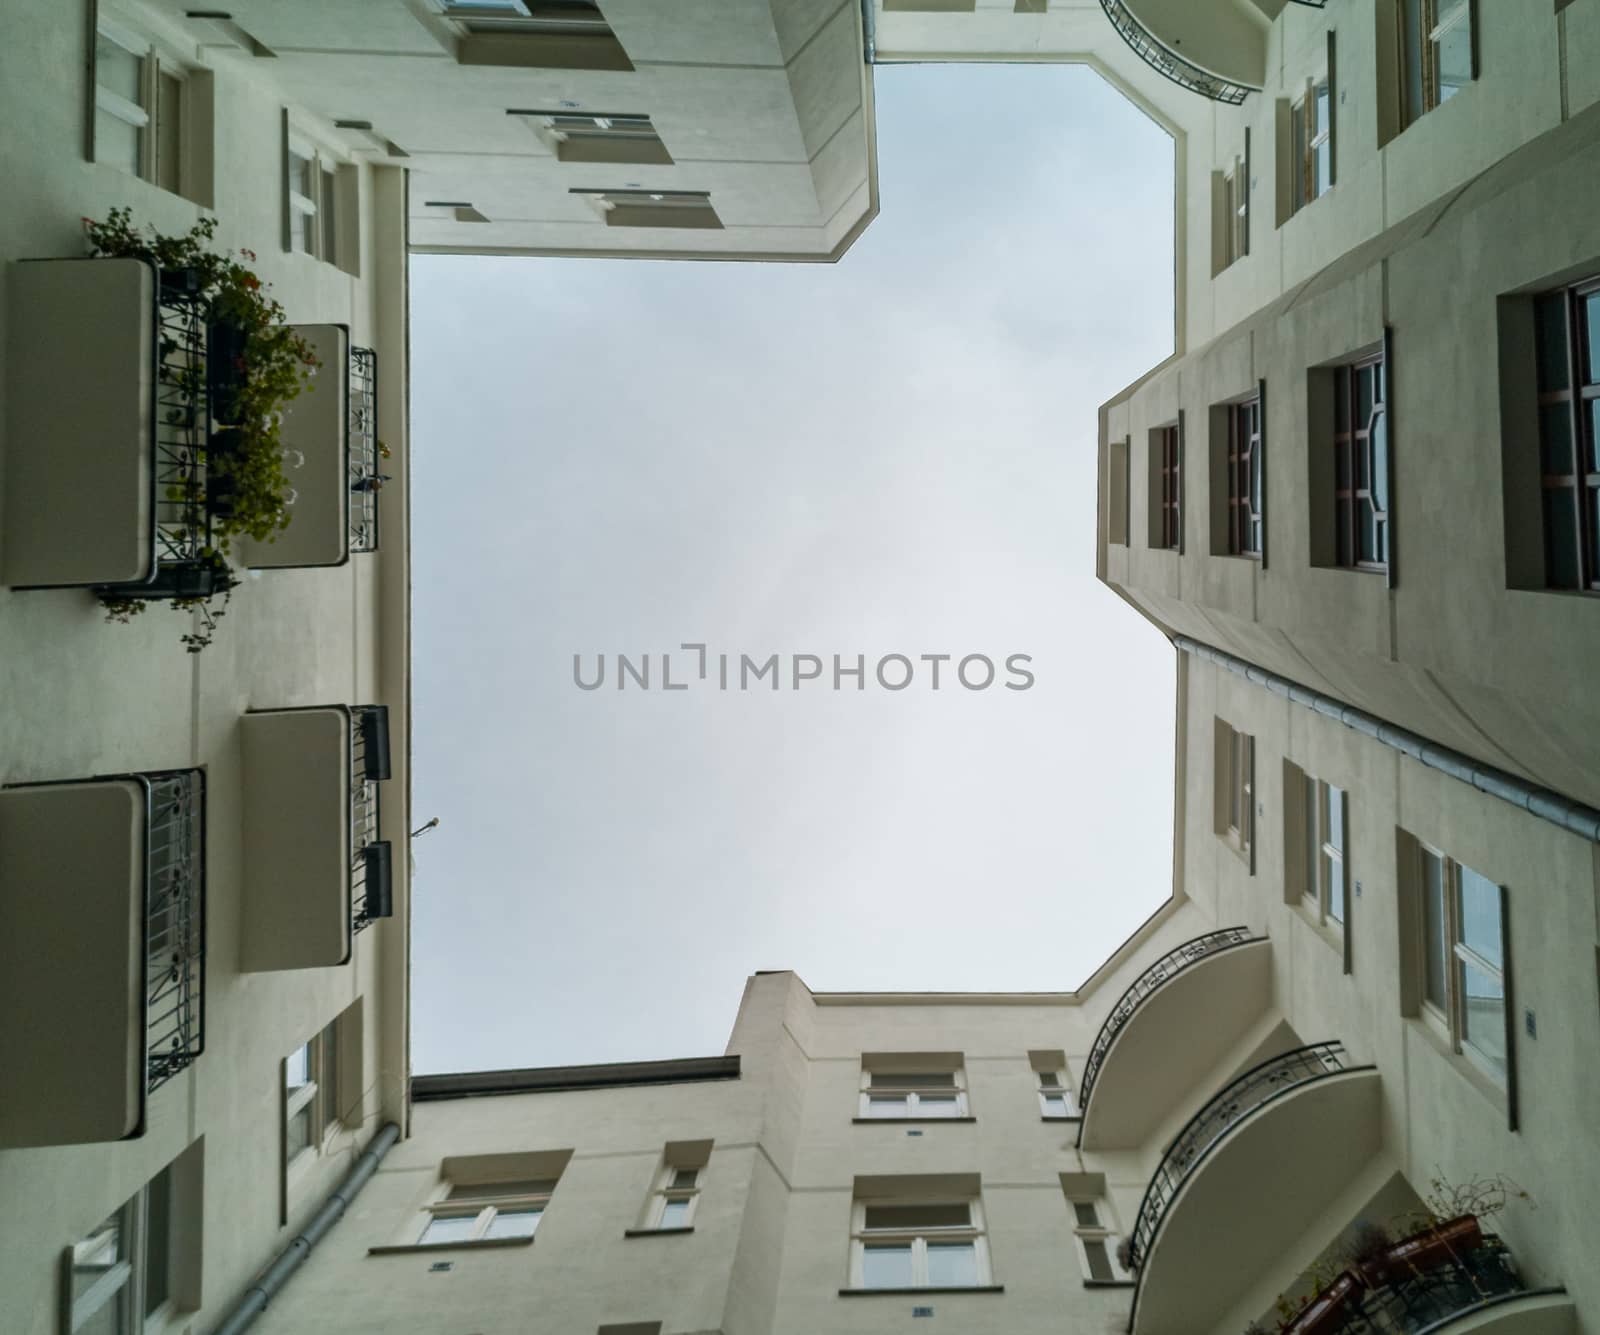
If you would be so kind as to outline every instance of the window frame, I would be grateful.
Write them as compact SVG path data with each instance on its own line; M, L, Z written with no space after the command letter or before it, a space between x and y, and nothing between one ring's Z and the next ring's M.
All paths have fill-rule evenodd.
M359 216L359 200L353 195L347 201L340 177L352 169L342 156L304 133L285 113L281 188L283 192L283 249L289 253L303 255L355 274L355 255L346 254L346 204ZM296 162L305 162L309 194L298 187Z
M1227 757L1225 770L1219 762L1217 769L1226 782L1218 832L1233 849L1253 865L1255 825L1255 790L1254 737L1218 720L1226 732Z
M554 36L573 35L613 35L611 27L597 3L592 0L504 0L503 4L489 0L439 0L442 17L457 24L465 35L511 33Z
M69 1335L86 1327L111 1301L124 1305L116 1326L117 1335L136 1335L147 1328L160 1329L180 1311L177 1295L178 1248L174 1244L177 1221L178 1194L174 1179L174 1164L167 1165L88 1234L65 1248L62 1329ZM158 1183L165 1181L166 1198L165 1295L155 1307L147 1309L150 1282L151 1238L150 1202ZM82 1294L74 1297L74 1277L80 1263L80 1250L110 1222L117 1221L117 1258Z
M1511 1039L1510 959L1496 966L1465 943L1462 930L1461 871L1469 870L1497 891L1498 930L1503 954L1507 953L1506 896L1503 886L1418 838L1415 876L1421 902L1416 918L1418 960L1420 964L1417 988L1417 1015L1450 1050L1470 1063L1475 1071L1509 1094L1513 1084L1513 1049ZM1468 1038L1464 969L1470 966L1499 984L1504 1066L1502 1070ZM1437 859L1441 867L1443 898L1442 915L1445 1003L1441 1009L1428 995L1426 962L1433 942L1429 939L1426 910L1427 878L1426 862L1429 858Z
M1391 438L1389 416L1389 367L1385 347L1372 354L1332 367L1335 412L1332 433L1334 564L1339 568L1387 574L1392 552ZM1360 550L1363 504L1371 506L1381 559L1362 557ZM1358 422L1363 372L1371 375L1371 404L1365 424ZM1381 418L1385 454L1380 462L1374 444ZM1374 486L1381 485L1387 508L1379 508ZM1360 464L1365 470L1365 486L1360 485Z
M1042 1119L1052 1121L1078 1121L1081 1117L1076 1105L1075 1092L1071 1086L1069 1074L1064 1068L1036 1069L1037 1089ZM1048 1101L1053 1098L1058 1099L1063 1103L1064 1112L1052 1112Z
M1333 84L1329 73L1325 69L1307 78L1301 95L1290 102L1291 156L1294 174L1291 189L1291 215L1297 213L1330 191L1334 185ZM1319 153L1324 150L1327 158L1327 186L1322 186L1318 169ZM1327 108L1326 118L1318 116L1318 104L1325 99Z
M1398 84L1401 128L1407 128L1448 101L1463 85L1445 85L1441 71L1441 40L1465 22L1470 50L1468 84L1478 78L1477 43L1479 30L1476 0L1395 0L1396 25L1395 38L1399 72ZM1418 16L1417 33L1421 43L1415 51L1408 32L1410 8L1414 3ZM1423 103L1419 108L1412 103L1413 73Z
M993 1285L984 1214L980 1197L976 1194L969 1196L906 1196L858 1197L852 1202L849 1286L854 1290L865 1292L894 1292L908 1290L961 1292L984 1289ZM867 1208L892 1207L896 1208L949 1206L964 1205L969 1210L967 1226L925 1226L921 1228L869 1229L865 1225ZM927 1255L929 1243L972 1242L975 1264L973 1285L930 1285ZM865 1254L870 1244L910 1245L912 1282L905 1286L870 1286L865 1283Z
M1072 1218L1074 1243L1085 1288L1133 1285L1136 1277L1122 1266L1117 1256L1118 1244L1123 1236L1118 1228L1108 1199L1103 1195L1068 1193L1066 1199ZM1109 1278L1096 1277L1088 1248L1097 1243L1103 1248L1110 1274ZM1080 1206L1092 1211L1094 1222L1086 1223L1079 1217Z
M1593 596L1600 593L1600 436L1595 427L1600 408L1590 406L1600 401L1600 379L1586 380L1588 366L1600 363L1600 348L1592 347L1583 312L1587 302L1600 299L1600 273L1537 295L1533 298L1536 348L1535 389L1538 416L1541 541L1544 569L1544 588ZM1548 517L1552 492L1569 491L1575 512L1572 540L1576 547L1577 583L1556 582L1552 527ZM1561 302L1566 387L1550 390L1538 376L1545 360L1542 347L1543 329L1538 312L1543 302ZM1548 461L1546 410L1564 406L1570 452L1568 471L1552 471Z
M1182 551L1182 443L1179 423L1174 422L1156 428L1160 453L1158 468L1160 517L1160 545L1163 550Z
M425 1218L411 1245L418 1248L454 1247L496 1242L501 1239L488 1237L497 1217L506 1214L535 1214L533 1227L525 1233L509 1235L514 1238L532 1240L536 1235L559 1179L550 1179L548 1190L516 1193L496 1192L497 1183L467 1184L445 1182L445 1195L424 1207ZM429 1242L426 1235L438 1220L470 1218L475 1222L468 1236ZM482 1189L478 1195L452 1195L455 1189L467 1190L474 1187Z
M1227 405L1226 454L1228 554L1255 560L1263 559L1265 540L1265 472L1262 397L1258 392Z
M103 13L95 13L95 49L93 77L90 83L90 160L123 172L125 165L104 158L97 120L102 112L137 130L136 165L131 175L169 193L184 196L191 185L188 162L191 128L189 73L187 66L169 56L148 36ZM99 41L103 38L138 60L138 101L132 101L100 83ZM171 113L163 113L163 80L175 82L179 96ZM162 148L172 120L176 120L175 159L169 166Z
M858 1104L858 1120L878 1122L905 1121L948 1121L970 1117L967 1084L963 1065L947 1069L907 1070L878 1069L863 1065ZM905 1111L894 1115L874 1114L871 1110L872 1099L904 1099ZM942 1099L953 1097L953 1110L949 1112L928 1112L923 1109L923 1095L930 1095ZM945 1075L951 1076L951 1085L915 1084L910 1081ZM898 1083L893 1079L903 1077Z
M692 1228L702 1187L703 1165L689 1165L667 1162L657 1175L645 1226L647 1230L660 1231ZM680 1202L686 1206L682 1219L678 1223L666 1224L664 1220L667 1207ZM687 1186L679 1184L678 1179L681 1174L691 1174L692 1182Z
M284 1179L286 1186L324 1154L343 1129L338 1086L342 1062L337 1017L282 1060L281 1138ZM309 1109L307 1142L291 1155L289 1129L296 1117ZM292 1087L289 1082L290 1062L301 1052L306 1052L306 1081Z
M1305 773L1303 779L1302 798L1304 817L1304 834L1301 897L1302 905L1317 924L1341 934L1348 930L1350 913L1349 836L1349 791ZM1330 814L1335 793L1340 810L1339 843L1330 840ZM1339 890L1339 911L1334 910L1334 888Z

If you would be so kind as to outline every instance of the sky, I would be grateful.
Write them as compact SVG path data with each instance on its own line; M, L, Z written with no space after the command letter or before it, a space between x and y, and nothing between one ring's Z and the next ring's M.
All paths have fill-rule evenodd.
M414 816L441 824L414 840L413 1069L419 1073L707 1055L723 1052L748 973L789 967L815 990L1067 990L1081 983L1170 892L1174 650L1094 578L1096 407L1172 351L1172 147L1164 133L1086 68L923 64L875 70L881 214L836 266L422 256L412 258ZM759 663L779 654L783 688L738 690L741 654ZM997 664L993 686L968 690L951 676L959 659L980 653ZM911 660L912 685L886 690L873 669L893 653ZM650 690L618 685L617 655L650 660ZM822 677L792 684L797 654L821 660ZM1011 654L1028 654L1031 688L1004 667ZM717 655L730 655L730 690L717 690ZM687 690L662 690L662 654ZM833 681L833 656L867 674ZM932 690L930 654L951 654Z

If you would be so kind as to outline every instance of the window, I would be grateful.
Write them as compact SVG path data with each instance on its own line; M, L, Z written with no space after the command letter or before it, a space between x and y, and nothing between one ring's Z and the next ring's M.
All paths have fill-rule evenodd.
M1336 564L1342 567L1381 571L1387 568L1389 556L1389 470L1386 367L1382 353L1333 369L1334 415L1333 452L1335 526L1334 541Z
M1264 502L1263 485L1263 444L1259 395L1227 406L1227 458L1228 554L1259 558L1263 549Z
M1325 74L1307 81L1304 93L1290 104L1291 213L1296 212L1331 189L1333 179L1332 103L1330 81Z
M863 1119L932 1119L959 1118L967 1115L967 1097L959 1057L938 1053L920 1067L914 1057L898 1053L864 1057L859 1116Z
M1130 465L1131 439L1109 442L1107 449L1106 531L1108 544L1129 545Z
M1236 157L1233 169L1223 177L1224 210L1226 222L1223 268L1248 254L1248 221L1249 185L1244 162Z
M980 1203L975 1197L949 1200L889 1198L857 1199L853 1214L851 1283L853 1288L871 1290L940 1289L980 1288L989 1284L989 1270Z
M673 160L663 144L648 115L607 113L603 114L572 111L536 111L512 109L506 114L526 119L536 134L562 162L601 162L672 165Z
M1401 126L1409 125L1446 101L1475 78L1473 15L1474 0L1396 0L1398 25L1397 44L1401 74L1400 83Z
M444 16L454 21L461 38L456 51L459 64L519 67L629 71L634 68L598 5L591 0L441 0Z
M1151 546L1161 549L1177 551L1182 550L1182 487L1181 430L1179 424L1175 423L1154 429L1150 444L1152 469L1151 492L1157 507L1151 525Z
M1583 283L1537 297L1534 308L1545 584L1552 588L1600 592L1600 276Z
M611 31L597 4L590 0L444 0L444 11L448 17L459 20L468 32L519 32L544 34L609 35Z
M1072 1213L1074 1233L1081 1271L1086 1285L1132 1284L1135 1280L1118 1258L1120 1240L1112 1224L1109 1203L1101 1196L1072 1195L1067 1202Z
M1471 868L1419 842L1419 911L1413 915L1417 931L1417 988L1419 1013L1451 1046L1499 1084L1507 1083L1509 1043L1505 967L1505 895L1502 888Z
M291 134L286 140L285 173L286 248L348 268L347 257L342 252L341 213L342 203L339 185L339 164L307 141Z
M587 197L598 210L607 226L651 227L689 229L721 229L723 225L709 199L709 192L635 189L607 190L573 188L570 193Z
M660 1174L652 1208L652 1221L649 1226L658 1229L686 1228L690 1225L699 1193L700 1169L695 1167L681 1167L668 1163Z
M203 1142L198 1141L84 1237L66 1249L61 1330L88 1335L137 1335L199 1305L198 1277L199 1241L197 1230L185 1222L200 1220Z
M1042 1117L1051 1118L1074 1118L1076 1114L1073 1092L1068 1088L1064 1071L1042 1071L1038 1073L1039 1083L1039 1097Z
M1348 835L1348 797L1343 789L1307 775L1302 777L1301 798L1303 803L1304 861L1299 882L1301 897L1307 910L1318 923L1343 928L1347 917L1348 889L1346 854Z
M339 1046L336 1019L313 1038L290 1054L283 1066L284 1150L283 1157L286 1173L321 1154L328 1137L342 1125L339 1101Z
M185 70L175 62L163 62L147 39L102 17L97 23L95 45L93 160L110 165L178 194L186 188L183 160L186 104Z
M1255 800L1254 737L1236 730L1221 719L1214 719L1214 830L1253 866Z
M492 1183L452 1184L444 1198L428 1206L429 1215L415 1243L422 1246L439 1246L533 1237L556 1184L554 1179L534 1179Z

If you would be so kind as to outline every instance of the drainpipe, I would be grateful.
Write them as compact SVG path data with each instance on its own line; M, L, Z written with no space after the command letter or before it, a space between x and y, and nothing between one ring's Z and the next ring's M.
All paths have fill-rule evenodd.
M1216 665L1263 688L1354 729L1415 760L1591 842L1600 843L1600 811L1479 761L1228 653L1177 634L1172 640L1179 650Z
M872 65L876 63L875 22L875 0L861 0L865 63Z
M248 1329L278 1294L314 1248L344 1213L351 1202L374 1173L382 1159L399 1137L399 1125L390 1121L379 1130L341 1183L331 1194L304 1227L276 1257L244 1294L236 1306L214 1331L212 1335L238 1335Z

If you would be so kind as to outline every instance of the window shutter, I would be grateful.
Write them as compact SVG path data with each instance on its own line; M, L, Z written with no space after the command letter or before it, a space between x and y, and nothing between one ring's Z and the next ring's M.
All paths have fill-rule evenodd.
M1353 971L1353 944L1354 912L1350 871L1351 853L1351 836L1348 789L1341 789L1340 795L1342 842L1340 864L1340 874L1342 882L1344 913L1342 962L1344 975L1350 975Z
M1211 192L1212 263L1211 270L1214 278L1227 266L1227 236L1231 220L1228 216L1228 196L1224 173L1215 169L1211 174L1212 187Z
M1180 407L1177 417L1177 491L1178 513L1178 550L1181 557L1185 549L1186 509L1185 499L1186 477L1186 437L1184 412Z
M1336 67L1336 49L1335 32L1329 31L1327 38L1328 125L1329 165L1329 187L1337 183L1338 153L1337 118L1338 93Z
M1269 448L1267 422L1268 404L1266 380L1261 378L1258 382L1258 414L1261 491L1261 510L1260 565L1262 570L1267 569L1268 553L1268 533L1270 518L1268 468Z
M1249 811L1241 814L1241 819L1248 828L1249 846L1249 871L1252 876L1256 874L1257 856L1257 841L1256 814L1258 803L1258 795L1256 789L1255 736L1247 737L1247 768L1249 792ZM1263 541L1265 532L1263 524Z
M1236 181L1236 191L1244 205L1244 219L1242 255L1250 254L1250 236L1253 208L1253 188L1251 146L1251 129L1247 126L1244 131L1243 182Z
M1276 148L1275 194L1276 198L1276 223L1281 227L1293 213L1294 206L1293 173L1296 169L1291 105L1289 99L1278 99L1275 104Z
M1396 539L1394 376L1393 327L1386 324L1383 339L1383 388L1384 422L1387 442L1386 459L1386 502L1387 506L1385 579L1387 588L1393 590L1397 585Z
M1500 951L1505 1030L1506 1076L1506 1094L1508 1129L1514 1133L1519 1129L1518 1108L1518 1090L1516 1056L1516 1011L1513 987L1513 967L1509 926L1509 897L1506 887L1502 885L1499 889L1500 931Z

